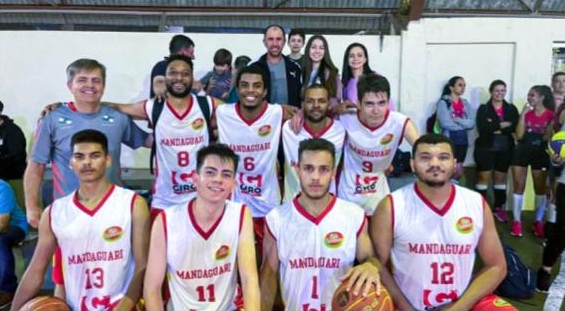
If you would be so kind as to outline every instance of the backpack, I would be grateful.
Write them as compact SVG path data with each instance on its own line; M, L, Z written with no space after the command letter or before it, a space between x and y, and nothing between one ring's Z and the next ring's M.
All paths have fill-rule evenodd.
M437 119L437 108L436 106L436 110L426 121L426 133L430 133L441 134L441 128ZM442 99L439 101L445 101L448 109L449 109L451 105L451 101L450 101Z
M211 123L211 115L210 108L208 102L207 96L196 96L198 104L201 110L206 121L208 131L209 135L213 135L210 127ZM161 113L164 107L164 101L160 100L154 102L151 113L152 117L152 127L154 131L155 131L158 120ZM154 176L154 167L153 169L155 154L156 156L156 142L154 138L150 153L150 164L149 162L150 169L150 173Z
M531 298L534 294L536 286L537 276L534 270L523 263L514 249L503 243L503 249L507 266L507 274L496 290L497 294L504 297L516 299L526 299Z

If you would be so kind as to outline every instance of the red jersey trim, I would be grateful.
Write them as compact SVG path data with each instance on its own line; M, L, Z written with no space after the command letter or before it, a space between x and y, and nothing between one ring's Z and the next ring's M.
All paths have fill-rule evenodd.
M180 114L175 110L169 102L170 101L166 101L166 105L167 107L175 117L179 120L183 120L190 112L193 106L193 96L190 96L188 106L185 111Z
M245 212L247 209L246 205L243 204L241 208L240 214L239 225L238 233L241 233L242 228L244 219Z
M187 207L188 209L189 219L196 231L206 240L213 234L215 230L219 225L225 213L225 205L222 212L220 216L208 231L204 231L199 225L197 222L193 213L193 209L194 203L196 199L194 199L189 202Z
M332 199L329 203L324 209L321 214L316 217L313 216L306 211L300 204L298 200L298 199L301 194L298 194L293 200L293 204L296 209L302 216L310 221L315 224L318 225L324 218L333 208L337 199L337 197L332 195Z
M356 233L356 237L359 237L362 232L363 227L364 227L367 222L367 218L368 219L364 214L363 219L363 220L359 228Z
M360 124L367 129L372 132L376 131L377 130L383 126L386 122L387 121L390 114L390 110L387 110L386 114L382 123L379 125L375 127L371 127L362 121L360 117L360 112L357 112L357 118Z
M442 209L441 209L436 206L431 202L422 194L417 185L418 184L414 184L414 188L417 195L427 206L430 210L441 216L444 216L450 209L455 198L455 195L456 189L454 185L451 185L451 189L448 200L446 202Z
M115 184L111 184L109 188L106 192L103 197L98 203L92 210L88 209L86 206L79 202L78 195L78 190L75 191L73 198L73 203L82 211L90 216L94 216L97 212L104 204L113 192L115 188Z
M78 111L75 104L73 103L75 102L69 102L66 104L69 109L74 112L78 112Z
M277 239L273 233L272 232L269 226L268 221L265 220L265 226L267 230L267 232L276 242L277 240Z
M255 122L261 118L266 112L269 106L269 104L265 103L263 110L260 112L258 116L253 119L249 120L246 119L243 115L241 111L241 106L240 102L237 102L235 105L235 109L237 114L241 120L247 124L249 126L250 126Z
M135 202L138 197L141 199L141 197L135 193L132 198L130 205L130 211L133 215L135 204Z
M161 216L163 224L163 229L165 240L166 243L168 239L168 232L167 227L166 214L164 210L161 210L158 214L156 218L156 219L160 216Z
M407 125L410 120L411 119L407 118L404 123L403 126L401 133L401 135L398 145L399 147L401 143L402 145L402 143L404 139L405 130Z
M308 133L314 138L320 138L330 130L334 123L334 120L330 118L330 122L319 132L321 133L316 134L309 128L306 122L304 122L303 129Z
M394 202L393 198L390 194L386 196L389 200L390 204L390 214L391 232L391 236L394 237L395 216Z

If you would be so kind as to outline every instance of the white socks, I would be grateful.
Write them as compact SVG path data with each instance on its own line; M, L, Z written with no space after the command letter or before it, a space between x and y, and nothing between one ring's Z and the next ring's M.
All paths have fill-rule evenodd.
M535 199L536 217L536 221L542 221L545 211L546 205L545 203L546 199L546 195L544 194L542 195L535 195Z
M513 194L513 215L514 221L521 221L521 215L523 199L523 194Z

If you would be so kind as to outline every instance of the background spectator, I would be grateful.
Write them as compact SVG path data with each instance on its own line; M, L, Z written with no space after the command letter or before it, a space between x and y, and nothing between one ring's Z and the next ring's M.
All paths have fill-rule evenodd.
M7 181L14 188L19 206L23 206L23 187L22 178L27 165L26 160L26 139L20 127L11 119L6 115L3 114L4 105L0 100L0 179Z
M213 70L209 72L195 84L195 88L199 91L204 90L207 95L226 101L231 86L232 76L232 69L231 65L232 59L232 53L226 49L221 48L215 52L213 60L214 64Z
M288 57L293 60L303 69L304 67L304 63L305 55L300 53L305 43L305 34L303 30L295 28L291 30L288 36L288 45L291 51Z

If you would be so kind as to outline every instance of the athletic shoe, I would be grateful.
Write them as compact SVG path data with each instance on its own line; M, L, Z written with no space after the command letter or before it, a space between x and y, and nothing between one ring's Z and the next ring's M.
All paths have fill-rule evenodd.
M551 277L549 273L541 267L540 267L537 272L537 277L536 290L540 292L547 293L549 289L551 281Z
M532 228L535 236L543 239L544 237L544 224L540 221L535 221Z
M507 222L508 220L508 216L506 211L501 207L498 207L494 209L493 214L497 220L503 223Z
M514 221L512 225L512 228L510 234L513 236L522 237L522 226L521 221Z

